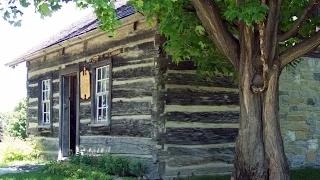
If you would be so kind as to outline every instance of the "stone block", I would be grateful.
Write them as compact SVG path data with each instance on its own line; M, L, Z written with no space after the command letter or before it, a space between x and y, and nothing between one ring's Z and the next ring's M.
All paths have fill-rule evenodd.
M295 155L292 159L291 163L290 163L292 167L300 167L305 163L306 159L306 155Z
M310 105L315 105L316 103L314 99L312 98L308 98L307 100L307 104Z
M311 139L307 141L308 143L308 149L311 150L317 151L319 147L318 143L318 139Z
M296 104L305 103L305 99L303 98L295 98L300 96L295 96L297 97L292 97L287 101L291 104Z
M289 110L290 112L294 111L298 111L298 106L294 105L295 106L290 106Z
M316 160L316 155L314 151L310 151L306 152L306 158L308 162L315 162Z
M297 123L293 122L289 125L289 128L287 129L294 131L308 131L309 129L309 125L301 123Z
M296 135L294 131L292 131L289 130L288 129L287 134L289 141L295 141L296 139Z
M314 80L319 81L320 81L320 73L314 73Z
M296 140L301 141L302 140L303 141L307 140L307 132L299 131L295 132L295 134Z
M306 121L307 120L307 116L302 115L301 117L300 115L296 116L289 115L287 119L287 120L292 121Z

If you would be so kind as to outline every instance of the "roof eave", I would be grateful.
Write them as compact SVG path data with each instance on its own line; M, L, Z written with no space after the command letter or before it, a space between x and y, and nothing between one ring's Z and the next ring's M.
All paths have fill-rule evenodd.
M85 33L79 36L77 36L59 43L53 45L30 54L23 57L18 58L5 64L5 66L12 67L14 67L19 64L37 58L46 54L60 49L64 47L67 47L71 45L76 44L83 41L91 38L97 36L104 34L105 32L98 29L93 30ZM128 25L136 21L144 19L145 17L144 15L138 12L137 12L133 14L122 19L121 18L122 23L123 24L115 28L116 30L121 27Z

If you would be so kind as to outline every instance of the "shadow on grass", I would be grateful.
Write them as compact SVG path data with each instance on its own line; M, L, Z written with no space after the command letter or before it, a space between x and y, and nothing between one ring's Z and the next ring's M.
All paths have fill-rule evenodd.
M3 180L71 180L71 179L60 176L54 175L54 176L49 174L45 174L40 172L34 171L36 172L31 172L17 173L13 173L2 175L0 175L0 179Z

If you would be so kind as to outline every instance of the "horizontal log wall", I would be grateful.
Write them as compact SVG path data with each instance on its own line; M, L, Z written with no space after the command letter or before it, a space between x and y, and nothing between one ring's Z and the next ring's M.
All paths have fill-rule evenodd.
M161 161L165 162L164 169L164 177L169 177L176 176L179 171L182 176L204 174L231 172L234 153L235 141L238 133L239 113L239 100L237 87L231 77L219 76L212 78L210 82L204 78L196 79L196 68L191 61L185 61L181 62L177 65L169 60L166 71L163 77L164 85L164 89L161 95L160 99L164 101L164 111L162 117L164 120L164 129L161 135L161 143L163 148L160 154Z
M122 53L112 57L112 85L111 94L112 98L111 109L111 119L110 126L96 126L92 125L91 112L91 98L87 100L80 100L79 116L80 150L84 152L105 153L105 152L137 158L141 158L151 166L149 175L159 178L157 171L155 143L151 141L154 136L153 130L156 128L156 122L153 121L156 110L154 100L154 95L156 91L155 75L156 71L155 64L159 55L159 47L155 42L155 29L150 28L147 22L143 20L138 20L135 25L131 24L118 29L115 37L111 38L104 34L92 38L85 41L48 54L33 60L28 65L28 116L29 126L28 130L29 134L35 137L45 137L58 138L59 126L59 74L60 70L89 61L93 57L121 48L124 49ZM53 123L52 127L38 127L38 96L40 92L38 85L39 80L50 78L52 78L53 96Z

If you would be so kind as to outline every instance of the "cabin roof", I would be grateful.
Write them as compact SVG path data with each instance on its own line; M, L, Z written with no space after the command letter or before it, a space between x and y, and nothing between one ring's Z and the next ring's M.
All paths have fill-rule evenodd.
M38 45L32 48L28 51L15 59L5 64L7 66L13 66L13 67L18 64L26 61L26 58L30 56L35 54L40 51L50 47L73 38L77 37L94 30L99 26L99 22L95 14L96 13L90 13L82 19L78 21L73 23L55 35L49 38L45 41ZM129 5L124 5L116 9L116 16L118 20L122 19L131 15L135 13L133 6Z

